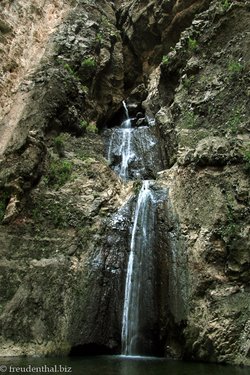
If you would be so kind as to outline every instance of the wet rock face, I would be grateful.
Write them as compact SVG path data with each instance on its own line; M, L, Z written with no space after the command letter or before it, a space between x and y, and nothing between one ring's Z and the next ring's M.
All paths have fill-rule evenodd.
M142 126L125 130L131 134L124 134L124 129L118 128L113 128L105 131L104 136L106 140L106 153L109 164L114 171L119 174L121 169L122 161L124 157L122 153L122 143L126 141L126 137L129 137L129 144L130 152L128 156L128 170L127 179L135 180L140 178L145 179L155 179L157 171L160 171L163 167L161 160L161 156L159 148L159 143L156 137L154 128L147 126Z
M106 221L104 229L105 236L91 252L89 255L85 265L87 272L79 286L82 293L80 304L78 299L73 300L73 309L75 314L71 316L69 324L69 337L73 347L81 346L81 352L83 355L88 353L88 346L94 344L110 350L112 354L121 352L121 327L123 307L124 284L129 244L129 232L131 216L131 200L124 205ZM107 318L110 320L107 325Z

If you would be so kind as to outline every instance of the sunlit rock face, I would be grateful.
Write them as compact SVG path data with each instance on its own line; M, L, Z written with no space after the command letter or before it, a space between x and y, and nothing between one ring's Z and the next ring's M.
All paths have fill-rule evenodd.
M122 320L126 273L133 218L140 182L125 181L116 174L121 157L119 140L114 136L114 154L107 156L113 130L121 124L112 123L124 100L144 116L155 121L154 127L148 124L132 124L135 151L128 180L141 177L157 180L157 186L167 192L165 201L157 209L157 268L156 303L158 308L157 335L161 354L169 357L249 365L249 151L248 62L249 4L244 1L114 1L63 1L45 2L16 0L1 2L0 41L1 45L0 184L0 216L1 268L0 299L1 355L33 355L68 354L75 348L83 353L94 352L117 353L121 351Z

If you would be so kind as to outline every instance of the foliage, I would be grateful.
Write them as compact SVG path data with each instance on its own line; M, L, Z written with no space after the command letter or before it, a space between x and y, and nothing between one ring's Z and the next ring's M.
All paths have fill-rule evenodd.
M86 128L86 131L89 133L97 133L98 130L95 122L93 121L91 122L90 122Z
M47 226L48 222L57 228L63 228L68 226L68 222L67 211L66 207L62 203L52 200L45 200L43 201L36 201L36 203L33 207L31 211L33 220L36 222L36 226L40 221L41 225L45 221Z
M231 1L229 0L221 0L221 5L224 11L225 9L225 11L228 10L231 4Z
M96 42L100 43L101 44L103 40L103 36L102 33L98 32L100 33L97 33L95 38Z
M233 195L234 194L226 193L225 197L227 205L227 217L226 222L221 228L221 234L223 238L227 241L231 240L235 237L236 237L240 230L240 226L236 221L236 219L234 211L234 207L235 199Z
M229 119L227 123L229 131L233 134L237 134L238 130L238 127L242 121L242 114L240 109L237 109L233 111L232 112Z
M80 127L85 130L88 124L88 122L86 120L82 119L80 121Z
M73 167L72 163L66 160L55 160L50 163L50 165L47 178L48 185L55 188L58 188L64 185L69 179L72 172Z
M196 126L196 121L197 117L194 113L193 111L188 111L184 113L182 117L182 127L185 128L195 128Z
M87 95L89 92L89 88L85 85L81 85L81 89L84 94Z
M81 64L82 67L93 68L97 67L96 66L96 62L94 58L93 57L89 57L89 58L84 59Z
M169 63L169 59L168 55L163 55L162 60L162 64L164 65L168 65Z
M54 141L54 146L59 155L60 156L64 156L64 152L65 144L66 137L65 134L62 133L60 134L56 137L55 136L53 143Z
M197 40L190 37L188 39L188 49L191 51L196 51L198 47L198 43Z
M69 72L70 75L74 76L75 74L75 72L68 63L64 63L64 65L63 65L65 69Z
M232 219L228 219L230 220L221 228L221 233L222 237L226 239L230 239L236 236L239 231L239 225L235 223Z
M244 65L239 62L240 61L230 60L228 63L227 69L230 74L235 74L239 73L244 69Z
M190 89L195 80L195 77L193 76L189 77L185 76L182 82L184 87L185 87L188 91L189 87Z
M82 119L80 122L80 127L85 131L88 133L97 133L98 131L98 129L95 122L93 121L92 120L89 124L86 120Z

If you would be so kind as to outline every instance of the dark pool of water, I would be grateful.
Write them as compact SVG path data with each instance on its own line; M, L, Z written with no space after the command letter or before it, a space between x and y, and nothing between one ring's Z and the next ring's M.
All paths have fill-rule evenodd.
M164 359L143 357L135 357L131 358L119 356L95 356L97 357L69 358L18 358L0 358L0 374L62 374L85 375L249 375L250 371L249 368L244 368L220 365L174 361Z

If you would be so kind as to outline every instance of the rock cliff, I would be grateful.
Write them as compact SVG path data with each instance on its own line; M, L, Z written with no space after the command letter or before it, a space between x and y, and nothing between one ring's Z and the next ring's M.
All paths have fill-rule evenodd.
M126 266L128 257L128 239L138 182L122 183L105 158L103 130L115 125L121 111L123 99L155 121L155 132L160 146L162 171L156 174L157 184L168 191L167 201L159 208L157 224L160 281L158 287L160 346L159 353L169 357L250 365L249 246L249 172L250 168L249 123L249 1L211 1L201 0L123 1L59 0L52 4L45 0L42 7L39 1L6 0L1 3L0 38L1 49L0 198L1 277L0 298L1 355L40 355L80 353L119 353L121 344L121 326Z

